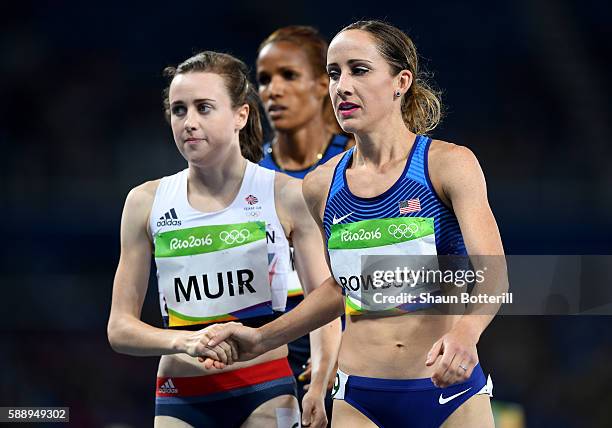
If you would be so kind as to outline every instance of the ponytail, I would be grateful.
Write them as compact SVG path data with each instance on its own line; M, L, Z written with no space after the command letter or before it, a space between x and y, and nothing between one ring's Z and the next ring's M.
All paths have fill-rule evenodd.
M411 131L417 134L426 134L434 129L441 121L442 115L440 96L440 92L433 89L423 79L417 78L413 82L407 94L403 96L401 107L402 117L404 122Z

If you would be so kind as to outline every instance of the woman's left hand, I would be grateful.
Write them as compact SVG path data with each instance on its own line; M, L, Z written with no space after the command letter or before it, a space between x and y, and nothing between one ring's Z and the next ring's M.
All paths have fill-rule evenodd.
M478 362L478 356L476 346L478 339L469 331L455 327L450 331L434 343L427 356L426 366L434 366L434 371L431 378L433 383L438 387L443 388L458 383L466 381L471 375L474 368Z
M324 400L325 394L323 391L317 391L316 388L309 388L302 400L302 407L303 411L302 416L302 427L319 428L325 428L328 422L326 413Z

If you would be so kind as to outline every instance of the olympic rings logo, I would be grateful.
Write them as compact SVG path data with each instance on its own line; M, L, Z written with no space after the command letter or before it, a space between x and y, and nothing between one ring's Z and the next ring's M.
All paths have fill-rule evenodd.
M245 229L241 229L242 230L221 231L219 237L223 242L229 245L236 243L241 244L245 242L250 236L249 230Z
M414 236L419 230L419 226L413 223L408 225L403 223L398 225L392 224L388 227L388 231L390 235L397 239L403 238L410 238Z

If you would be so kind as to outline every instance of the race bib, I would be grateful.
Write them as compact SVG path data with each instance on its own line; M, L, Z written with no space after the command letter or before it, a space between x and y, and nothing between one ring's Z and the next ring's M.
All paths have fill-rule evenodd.
M343 287L345 296L345 310L348 315L357 315L372 311L366 302L373 297L374 278L369 274L363 272L370 272L370 266L362 266L363 256L436 255L436 248L433 218L408 217L377 219L360 221L352 223L332 225L330 237L328 241L328 248L333 275L338 284ZM407 312L416 308L398 305L388 310Z
M160 291L165 297L170 327L235 320L273 314L267 255L265 222L259 221L226 225L210 225L159 233L155 238L155 258L158 269L158 282Z

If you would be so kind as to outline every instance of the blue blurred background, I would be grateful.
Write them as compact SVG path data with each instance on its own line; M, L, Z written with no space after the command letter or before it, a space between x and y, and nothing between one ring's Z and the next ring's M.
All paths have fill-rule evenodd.
M0 406L29 405L71 406L72 426L152 425L156 358L137 358L115 354L108 346L105 333L114 271L118 260L120 215L126 194L135 185L185 168L162 113L162 69L205 49L231 52L253 67L258 44L276 27L293 24L313 25L329 38L345 25L362 18L383 18L407 31L417 45L424 65L442 91L448 115L433 137L468 146L476 153L486 174L491 204L499 224L506 251L511 254L612 254L611 84L612 68L612 5L603 1L555 0L405 2L249 2L238 0L230 2L179 4L50 2L23 1L2 6L0 46L0 138L4 160L2 164L0 275L5 320L0 326ZM496 400L520 404L528 427L611 427L612 409L612 370L608 369L612 353L612 320L608 317L567 317L498 317L482 337L479 349L482 366L494 376ZM161 325L154 282L151 286L142 317L153 325Z

